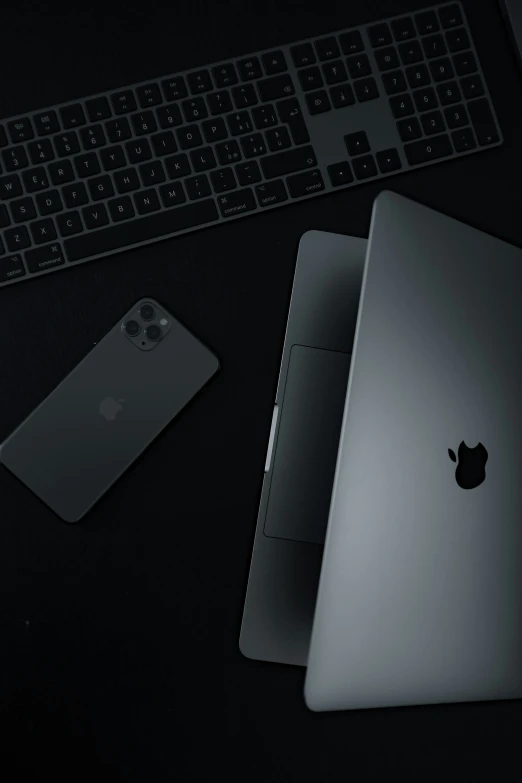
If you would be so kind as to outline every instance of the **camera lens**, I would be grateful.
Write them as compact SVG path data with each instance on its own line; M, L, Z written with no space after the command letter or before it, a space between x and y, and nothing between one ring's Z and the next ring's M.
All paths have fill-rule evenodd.
M133 337L137 335L140 331L140 327L137 321L133 320L129 320L125 325L125 330L129 336Z
M151 304L144 304L140 309L140 315L143 320L148 321L152 320L155 316L155 311Z
M157 325L153 324L146 329L146 335L149 340L154 341L158 341L162 335L162 331Z

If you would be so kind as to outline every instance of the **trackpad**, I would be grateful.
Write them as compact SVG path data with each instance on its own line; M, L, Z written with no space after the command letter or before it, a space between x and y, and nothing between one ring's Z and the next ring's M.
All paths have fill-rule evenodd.
M264 529L267 536L320 544L324 543L348 379L351 355L340 352L294 345L291 351L278 434L273 457L272 476Z

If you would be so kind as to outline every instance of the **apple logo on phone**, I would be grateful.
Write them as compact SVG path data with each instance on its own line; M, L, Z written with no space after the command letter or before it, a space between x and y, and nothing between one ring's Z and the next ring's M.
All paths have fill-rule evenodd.
M99 411L102 417L109 421L115 420L117 415L123 408L122 404L125 400L123 399L117 400L113 397L109 396L102 400L99 406Z
M488 453L485 447L480 442L473 448L468 447L463 440L458 447L458 461L453 449L448 449L449 456L452 461L457 463L457 467L455 473L455 477L458 485L464 489L472 489L480 485L485 479L486 475L485 468L488 457Z

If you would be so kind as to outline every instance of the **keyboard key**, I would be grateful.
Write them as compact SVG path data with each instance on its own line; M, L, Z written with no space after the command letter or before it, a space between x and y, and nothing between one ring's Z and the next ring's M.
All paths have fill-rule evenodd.
M204 173L196 177L189 178L185 180L185 185L188 196L190 200L194 200L208 196L211 192L208 178Z
M86 150L97 148L106 144L106 139L101 124L93 125L86 128L82 128L80 131L80 136L82 141L83 149Z
M106 149L100 151L100 156L104 170L109 171L126 166L126 159L122 146L112 146Z
M352 133L343 137L349 154L353 156L369 152L370 150L370 146L367 135L363 130L358 132Z
M59 111L63 127L67 129L73 128L85 124L86 120L84 112L81 104L73 104L59 109Z
M423 140L404 145L404 150L410 165L416 165L429 162L433 160L448 156L453 152L449 136L445 135L436 136Z
M165 99L168 101L173 101L185 98L188 94L187 86L183 77L181 76L174 76L162 81L161 85Z
M87 183L91 198L94 201L108 198L114 195L114 190L111 179L109 175L102 175L102 176L89 180Z
M442 26L446 29L456 27L463 24L462 14L459 5L455 3L449 6L445 6L439 9L439 16Z
M28 144L28 150L32 163L37 164L46 162L54 158L54 152L51 143L48 139L42 139L44 140L32 142Z
M0 124L0 147L6 146L8 142L7 140L7 136L4 128Z
M361 34L357 29L353 31L349 31L340 35L339 40L342 50L345 55L355 54L364 50L364 43Z
M267 75L281 73L287 70L287 64L283 52L279 50L273 51L266 54L262 55L263 66Z
M6 170L9 172L23 168L28 165L27 155L23 146L6 148L2 152L2 156Z
M413 64L423 60L423 55L421 47L418 41L415 40L399 44L398 48L401 61L404 65Z
M392 73L385 73L382 75L382 79L387 95L393 95L399 93L407 89L406 81L402 71L395 71Z
M447 129L441 111L434 111L424 114L421 118L423 128L426 135L430 135L440 133L442 133Z
M369 75L372 71L369 59L366 54L359 54L346 58L346 63L351 78L357 78Z
M232 115L228 115L227 120L230 131L232 135L239 135L251 132L253 128L250 116L247 110Z
M277 125L277 118L273 104L268 104L256 108L252 110L252 116L256 129L263 129Z
M21 223L36 217L36 212L32 198L28 196L11 202L10 207L12 218L15 223Z
M27 170L22 174L25 190L29 193L44 189L49 187L49 183L44 166Z
M355 81L353 85L357 99L362 102L375 99L379 97L379 94L376 82L374 78L370 77L371 78L362 79Z
M499 137L490 107L487 99L483 98L470 102L467 106L479 145L483 146L495 143L499 141Z
M111 100L115 114L120 115L136 110L137 106L133 91L130 89L120 91L111 95Z
M463 78L460 82L463 94L467 100L480 97L485 94L485 88L481 78L477 73L476 75Z
M416 117L410 117L410 118L398 121L397 126L400 137L403 142L412 141L421 137L422 135L422 130L419 122Z
M110 117L112 113L109 103L106 97L99 97L86 101L87 114L91 122L96 122Z
M127 117L122 117L118 119L108 121L105 126L109 140L113 143L118 143L131 138L132 132Z
M320 69L316 66L307 68L299 72L299 79L303 90L308 91L306 90L316 89L323 86L323 78Z
M317 166L317 160L312 146L306 146L267 156L261 159L261 165L265 178L270 179Z
M34 222L30 224L30 231L35 244L41 244L56 239L57 235L54 223L52 218L46 218Z
M465 106L461 104L444 110L445 117L449 128L453 129L468 125L470 121Z
M430 59L436 57L440 57L446 53L447 49L442 35L436 34L422 39L422 43L426 57Z
M134 217L135 213L134 207L131 198L128 196L123 196L112 199L108 203L109 212L114 222L117 222Z
M34 132L29 117L24 117L7 123L8 132L10 137L11 143L15 144L29 140L34 137Z
M240 161L242 157L238 142L234 140L228 142L219 144L216 145L216 152L220 165L226 165Z
M169 208L182 203L186 201L185 193L181 182L173 182L160 187L159 191L162 203L165 208Z
M232 168L228 167L212 172L210 175L211 182L215 193L222 193L236 188L237 185Z
M398 151L394 148L390 148L379 152L376 155L378 165L381 173L386 174L401 169L402 165Z
M75 176L71 162L68 160L64 160L59 162L50 164L48 169L52 182L52 184L56 186L65 184L74 180Z
M160 204L158 196L155 190L151 188L134 194L133 196L137 211L141 215L150 213L159 210L161 205Z
M25 258L29 272L34 273L50 269L64 264L65 260L61 246L58 242L53 244L30 250L25 253Z
M362 180L377 175L378 171L374 159L372 155L367 155L354 159L352 163L355 175L358 180Z
M84 259L94 255L103 254L120 248L129 245L142 242L214 221L219 217L213 198L175 208L154 214L122 225L114 225L101 231L66 240L65 244L68 257L73 261Z
M16 252L30 246L31 242L26 226L18 226L18 227L4 230L4 236L5 242L9 251Z
M5 249L1 239L0 237L0 255L2 255L5 253ZM0 269L0 280L3 280L6 279L1 276L2 272L1 267Z
M44 136L49 134L58 132L60 129L56 112L51 110L51 111L44 112L34 115L33 120L36 131L39 136Z
M212 115L216 115L231 111L234 109L232 101L228 91L223 90L223 91L218 92L207 95L207 101ZM205 111L205 115L200 115L199 119L203 116L207 116ZM249 87L252 85L245 85ZM195 116L193 119L197 119Z
M341 108L345 106L353 105L355 102L355 97L351 85L347 83L348 84L339 85L330 89L330 96L332 103L335 108Z
M209 91L213 89L213 85L209 71L205 69L192 73L187 76L188 85L191 93L196 94Z
M294 144L299 145L304 143L308 143L310 139L306 123L302 114L299 102L296 98L291 98L277 103L276 106L281 122L288 124L289 128Z
M304 43L291 47L290 51L294 64L297 68L307 66L316 63L316 58L313 47L311 43Z
M258 163L255 161L249 161L236 166L236 174L240 185L244 186L257 183L262 179Z
M243 81L247 81L260 78L262 75L262 69L258 57L252 57L237 61L237 66L240 76Z
M425 11L427 12L422 12L415 15L415 21L419 35L424 35L439 32L440 26L435 11Z
M431 78L428 70L425 65L418 65L416 66L411 66L406 69L406 73L410 87L414 88L422 87L431 84Z
M73 184L65 186L62 190L62 194L67 208L72 208L86 204L87 204L89 199L85 185L81 182L77 182Z
M147 187L155 185L165 181L166 177L161 161L155 160L141 165L139 170L143 185Z
M222 217L231 217L246 212L250 211L256 208L256 204L251 188L244 188L233 193L218 197L217 200Z
M215 84L219 88L229 87L238 83L238 77L234 65L231 63L225 63L212 69Z
M15 174L6 176L0 178L0 196L4 201L22 194L22 187L18 175Z
M430 61L429 66L432 77L436 82L444 81L453 77L454 75L453 67L448 57Z
M182 106L186 121L189 122L198 121L208 116L208 112L203 98L199 97L183 101ZM207 99L209 100L213 96L209 95ZM220 93L215 93L211 95L220 95ZM228 93L224 93L228 98ZM219 109L218 111L215 113L219 113Z
M257 83L257 87L262 101L267 102L286 97L295 93L295 89L291 78L287 73L273 78L262 80Z
M312 193L324 190L325 188L324 182L320 172L317 168L316 170L302 173L294 176L288 177L286 181L291 197L296 198L312 194Z
M17 254L9 256L0 259L0 282L6 282L26 275L25 268L24 268L21 254ZM4 248L0 246L0 252L4 253Z
M240 109L257 104L258 100L257 94L253 85L249 84L245 84L235 88L231 91L234 99L234 103L237 109ZM233 109L231 105L230 110Z
M256 186L255 190L258 201L260 207L264 207L269 206L287 201L288 197L283 180L276 180L271 182Z
M413 21L410 17L401 17L403 18L396 19L391 22L391 26L395 41L400 42L415 37L416 33Z
M417 110L421 112L433 109L439 105L435 91L431 88L427 88L422 90L418 90L413 93L413 97Z
M157 124L153 111L144 111L142 112L131 116L131 120L135 135L139 136L145 134L154 133L157 129Z
M244 157L248 158L266 154L267 150L262 134L258 133L252 135L246 136L241 139L241 146L243 151Z
M59 191L55 189L56 190L50 190L43 193L39 193L35 196L38 209L40 215L43 216L62 211L63 207Z
M83 231L83 225L78 211L69 211L61 214L57 216L57 221L59 230L62 237L70 236L79 233Z
M460 76L462 76L474 73L478 70L477 62L472 51L458 53L452 57L456 72Z
M74 158L74 164L79 177L85 177L95 175L101 172L100 166L95 152L91 152L86 154L78 156Z
M10 219L6 206L0 204L0 228L7 227L10 223Z
M144 85L136 88L136 92L140 107L144 109L153 106L155 106L162 103L162 98L159 86L154 83Z
M322 66L323 74L327 84L331 85L346 81L348 77L346 69L342 61L333 61Z
M165 131L152 136L150 138L155 155L159 157L176 152L177 150L177 145L173 131Z
M283 126L271 129L267 131L265 135L269 150L274 152L291 147L292 143L287 129Z
M77 135L73 130L67 133L55 136L53 140L58 157L65 157L72 154L75 154L80 151L80 147Z
M89 206L82 209L82 214L85 225L89 229L95 229L103 226L109 224L109 218L106 209L103 203L100 203L95 205Z
M454 81L439 85L438 84L437 90L441 104L446 105L452 104L460 101L462 96L458 84ZM473 97L467 95L464 97Z
M195 172L205 171L216 167L217 165L213 151L211 147L203 147L195 151L191 152L190 157L192 162L192 166Z
M171 179L188 176L191 172L190 165L186 154L178 154L165 159L165 163L167 170L168 177Z
M377 47L387 45L392 43L392 37L390 29L387 23L380 23L367 28L368 36L373 47Z
M156 113L160 127L163 129L179 126L183 121L181 113L178 104L172 104L167 106L163 106L157 109Z
M137 173L132 167L124 170L116 171L113 176L118 194L123 194L138 189L140 185Z
M148 140L144 138L139 140L127 142L125 145L126 152L130 163L139 163L148 160L152 157L152 154Z
M306 101L310 114L314 115L331 110L331 106L327 92L324 90L306 94Z
M384 71L399 67L400 63L397 53L397 50L393 47L387 47L382 49L378 49L375 53L375 57L380 71Z
M351 183L354 179L350 165L347 161L344 161L339 163L328 166L328 172L332 186L337 187Z
M456 151L460 153L468 151L476 148L477 144L471 128L462 128L464 129L453 131L451 135L453 143Z
M315 41L315 48L320 61L331 60L340 57L340 52L339 47L334 36L330 36Z
M471 44L468 34L465 28L449 30L446 34L446 42L451 53L470 48Z
M395 118L401 118L415 113L415 109L412 100L409 94L402 94L404 95L395 96L389 99L390 107Z
M219 141L228 137L228 131L224 121L221 117L201 123L205 139L209 143Z

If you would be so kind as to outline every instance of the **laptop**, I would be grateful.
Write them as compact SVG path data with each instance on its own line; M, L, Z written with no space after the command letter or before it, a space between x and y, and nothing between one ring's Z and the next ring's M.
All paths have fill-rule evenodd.
M392 193L381 192L374 204L367 255L306 676L305 701L314 711L515 698L522 698L522 250Z

